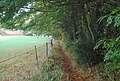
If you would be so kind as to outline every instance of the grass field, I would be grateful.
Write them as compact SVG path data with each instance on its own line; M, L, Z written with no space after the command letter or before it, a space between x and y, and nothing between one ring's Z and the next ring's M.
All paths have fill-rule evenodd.
M6 37L8 36L4 37L0 37L0 61L4 60L13 56L18 55L21 53L26 52L28 50L33 48L33 50L35 45L40 46L41 46L47 42L48 41L48 37L42 37L28 36L16 36L8 37L10 36Z

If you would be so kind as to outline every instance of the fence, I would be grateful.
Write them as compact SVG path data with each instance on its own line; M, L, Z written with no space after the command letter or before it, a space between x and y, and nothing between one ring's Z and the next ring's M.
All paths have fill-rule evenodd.
M37 55L41 47L43 49L42 47L46 45L39 46L39 47L35 45L34 47L27 51L22 53L20 53L17 55L11 57L4 60L0 61L0 63L2 63L6 61L10 61L8 60L13 59L19 56L26 54L35 54L36 56L36 60L38 60L38 56ZM48 43L47 41L46 46L44 49L46 50L45 53L48 58L48 54L50 53L51 46L49 42ZM30 53L34 51L36 53Z
M27 80L31 73L32 73L36 70L37 72L37 68L42 65L42 63L46 60L47 60L48 57L50 53L50 51L52 47L51 48L51 44L52 43L48 42L47 43L43 45L38 47L39 46L35 46L31 49L23 53L21 53L17 55L2 61L0 61L0 64L4 64L8 66L6 67L0 68L0 73L1 71L0 75L2 75L2 73L5 74L7 74L7 77L4 76L0 76L0 81L5 80L7 79L5 78L8 78L8 75L10 80L11 78L13 79L9 81L14 81L16 80L16 79L14 80L13 77L13 76L16 77L16 76L20 78L17 78L21 80L18 81L23 81L23 79L19 77L25 77L23 78ZM21 73L18 73L18 69L19 71ZM9 67L9 72L8 70ZM24 72L26 73L23 73Z

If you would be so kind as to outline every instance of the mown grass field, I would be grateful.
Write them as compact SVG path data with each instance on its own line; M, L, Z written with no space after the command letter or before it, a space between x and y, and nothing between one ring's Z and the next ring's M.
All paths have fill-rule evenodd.
M48 37L43 37L29 36L14 36L12 37L0 37L0 61L7 59L16 55L20 55L18 54L23 53L31 49L35 49L34 48L35 45L40 46L41 46L47 42L48 42Z

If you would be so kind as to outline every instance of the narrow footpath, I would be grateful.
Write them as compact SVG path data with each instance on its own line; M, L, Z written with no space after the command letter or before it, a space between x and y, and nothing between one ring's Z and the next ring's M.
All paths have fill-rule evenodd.
M68 80L68 76L69 78L69 80L72 81L83 81L85 80L81 77L76 69L74 69L72 62L72 61L68 55L66 54L61 46L58 46L54 48L52 52L53 54L52 59L54 59L55 63L55 64L60 65L62 66L62 70L65 75L66 73L66 76L62 77L62 81L64 81Z
M56 65L61 65L62 66L62 70L63 72L66 76L65 75L62 79L62 81L68 81L68 77L69 77L69 81L95 81L99 80L97 73L95 69L96 69L96 67L90 68L80 68L79 66L77 67L74 66L74 62L72 58L71 59L70 55L65 52L62 46L57 45L57 47L56 45L52 51L52 55L53 54L52 58L54 61Z

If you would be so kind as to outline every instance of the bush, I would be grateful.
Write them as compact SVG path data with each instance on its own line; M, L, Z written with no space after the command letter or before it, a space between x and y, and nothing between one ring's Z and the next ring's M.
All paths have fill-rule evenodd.
M109 81L120 81L120 77L119 79L120 75L120 34L116 32L120 30L120 15L119 10L120 12L120 7L118 7L112 11L108 16L105 16L100 18L100 22L105 18L107 18L107 26L110 26L108 25L112 26L112 31L111 29L112 33L111 31L110 34L107 32L106 32L108 35L108 37L106 38L103 37L99 42L98 40L97 46L96 44L95 49L100 49L98 48L106 49L104 50L103 51L105 55L104 60L105 64L104 67L105 65L105 70L108 77L109 77Z

